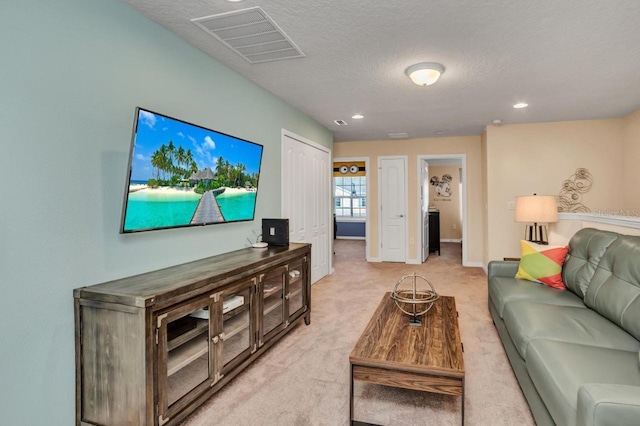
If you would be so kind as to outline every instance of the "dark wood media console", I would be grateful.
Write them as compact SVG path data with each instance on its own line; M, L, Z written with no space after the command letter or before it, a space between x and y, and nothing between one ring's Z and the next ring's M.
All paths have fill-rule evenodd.
M249 248L131 277L74 290L76 350L76 425L174 425L179 423L301 321L309 325L311 308L309 267L310 259L310 245L293 243L287 247Z

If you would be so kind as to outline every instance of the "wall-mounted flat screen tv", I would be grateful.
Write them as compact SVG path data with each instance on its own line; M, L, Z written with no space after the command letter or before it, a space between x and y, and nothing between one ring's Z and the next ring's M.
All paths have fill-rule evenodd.
M128 233L170 228L197 226L242 221L250 221L254 219L263 146L255 143L140 108L136 108L123 210L120 233Z

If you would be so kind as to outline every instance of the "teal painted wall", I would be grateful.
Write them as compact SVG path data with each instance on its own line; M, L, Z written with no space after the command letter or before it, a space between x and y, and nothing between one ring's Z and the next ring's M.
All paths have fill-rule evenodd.
M3 425L69 425L74 423L74 337L72 289L156 269L244 247L263 217L280 216L280 148L282 127L331 149L332 135L326 128L206 55L117 0L1 1L0 6L0 310L0 411ZM265 145L256 221L191 229L166 230L130 235L118 234L134 111L137 105Z

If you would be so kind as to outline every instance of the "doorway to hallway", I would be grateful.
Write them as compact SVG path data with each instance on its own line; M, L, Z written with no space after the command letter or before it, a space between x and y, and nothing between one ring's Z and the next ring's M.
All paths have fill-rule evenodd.
M418 201L418 215L420 222L420 236L421 261L425 261L429 251L434 254L434 247L440 247L440 255L445 243L455 243L460 245L458 262L467 267L467 209L466 154L445 154L441 155L418 155ZM439 233L429 229L429 211L438 216ZM429 241L429 235L436 235L439 241Z

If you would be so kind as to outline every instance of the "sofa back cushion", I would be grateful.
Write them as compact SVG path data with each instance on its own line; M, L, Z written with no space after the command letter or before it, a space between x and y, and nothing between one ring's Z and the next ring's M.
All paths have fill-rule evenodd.
M584 299L586 305L618 325L640 341L640 237L636 236L620 235L607 249L596 269L595 273L587 290Z
M562 280L568 289L584 299L586 291L600 261L603 255L607 249L620 235L616 233L588 228L584 228L577 232L571 239L569 243L569 251L562 269Z

